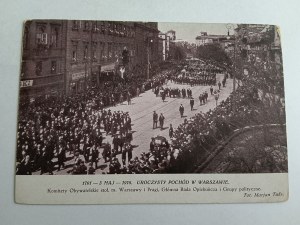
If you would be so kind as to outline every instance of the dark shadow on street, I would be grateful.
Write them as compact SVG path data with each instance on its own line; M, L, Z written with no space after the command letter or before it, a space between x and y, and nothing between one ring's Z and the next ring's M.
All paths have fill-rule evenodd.
M168 129L170 127L164 127L160 129L163 130L161 131Z

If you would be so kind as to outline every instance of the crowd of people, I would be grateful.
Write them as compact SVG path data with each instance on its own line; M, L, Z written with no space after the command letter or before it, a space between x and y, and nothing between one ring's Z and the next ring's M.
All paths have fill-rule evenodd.
M266 104L266 99L262 99L259 93L259 87L264 88L265 92L279 94L277 95L282 96L281 82L283 81L283 77L277 74L273 77L263 75L258 71L254 70L251 74L252 83L248 83L243 81L244 85L238 87L234 94L232 93L225 101L221 101L218 105L219 94L221 87L225 87L227 76L220 82L214 84L218 86L218 89L210 88L210 94L213 95L216 101L216 108L204 114L200 113L189 119L186 119L175 131L171 124L169 131L170 143L166 140L160 141L162 137L152 138L148 153L143 153L140 158L136 157L132 162L131 166L125 173L180 173L194 170L196 165L203 161L209 156L216 145L231 135L235 130L251 125L259 125L269 123L284 123L285 119L284 110L284 106L277 97L277 102L272 101ZM272 69L274 71L274 66L264 63L260 63L256 62L253 68L263 68L264 74ZM200 104L205 104L209 93L205 92L199 95ZM165 93L171 97L170 90L159 89L155 94ZM183 96L182 90L176 89L176 93L180 93L175 97ZM181 117L184 113L184 109L181 105L179 109ZM191 102L191 109L194 107Z
M187 171L201 159L205 159L216 144L227 137L236 129L249 125L275 121L282 117L282 110L275 115L271 114L266 117L261 116L265 106L260 97L256 85L246 84L239 86L235 93L230 95L226 100L218 104L219 90L215 90L212 86L217 85L221 90L221 83L216 84L216 73L228 73L224 69L197 60L184 68L184 75L179 79L178 74L182 72L182 68L161 73L148 80L133 79L128 82L106 81L104 92L99 89L89 89L84 93L71 96L57 97L51 97L47 99L31 101L20 100L17 148L17 174L31 174L35 172L53 174L54 170L59 170L66 167L66 162L72 159L71 168L67 171L72 174L94 174L98 167L99 158L103 158L105 163L109 163L108 173L173 173ZM163 102L166 96L174 98L182 97L190 99L191 110L193 110L194 102L193 94L190 88L185 89L162 87L169 80L179 83L187 83L191 85L210 85L210 95L214 95L216 102L216 108L204 114L200 112L190 119L186 119L176 130L170 125L169 133L170 141L163 137L153 137L150 143L149 150L144 152L140 157L133 157L132 153L134 148L131 143L133 139L130 116L127 112L110 110L105 107L123 103L131 104L131 98L137 96L147 90L152 89L156 96L162 96ZM157 122L162 130L164 126L164 115L153 112L153 129L158 127ZM271 82L266 90L276 93L280 90L275 88L281 80L272 78L275 82ZM199 95L200 105L206 104L209 95L206 91ZM257 77L258 83L268 84L265 79L260 76L257 71L252 71L253 77ZM103 143L103 133L112 136L112 142ZM274 112L281 107L279 102L268 107L275 107ZM184 109L180 105L179 110L181 117L183 117ZM225 87L227 75L226 75L222 83ZM121 163L118 158L119 153L121 157ZM267 64L264 70L268 70Z
M184 68L179 74L173 75L170 79L176 83L183 84L188 84L192 86L200 85L205 86L217 85L216 84L216 74L219 73L227 73L227 71L223 68L213 64L199 60L195 61L193 61L184 66Z
M224 140L232 134L234 130L250 125L259 125L265 123L279 123L284 116L280 109L282 106L280 102L269 106L267 115L265 107L266 106L260 97L257 88L248 86L239 86L234 95L232 93L225 101L221 101L214 110L209 110L206 114L200 113L189 119L185 119L183 123L174 131L171 124L169 134L171 140L169 144L167 140L157 141L157 138L152 138L150 145L150 151L142 154L140 158L137 157L133 160L134 164L133 169L127 169L127 173L176 173L189 171L193 171L195 165L204 160L211 154L211 150L221 141ZM211 94L218 95L218 91L214 90Z
M176 98L191 98L192 96L192 90L189 88L184 88L184 87L180 89L179 87L170 87L156 86L158 87L154 88L154 95L155 93L156 97L161 96L163 99L164 101L165 97Z
M263 60L261 56L257 56L256 54L252 53L248 55L248 59L244 63L247 70L247 74L243 77L246 78L246 82L250 85L256 86L258 88L266 92L278 95L278 96L283 97L284 95L284 87L283 70L282 65L272 61L268 60Z
M167 166L171 168L170 159L172 162L174 153L167 141L164 142L167 146L161 146L156 144L154 148L150 148L150 153L145 153L142 158L136 158L132 159L133 146L131 144L132 139L131 124L131 118L127 112L106 110L105 107L123 103L131 104L131 98L151 88L157 96L159 94L164 98L165 96L174 97L192 98L192 89L163 88L164 84L178 73L179 69L175 70L170 70L159 74L148 80L143 81L136 79L132 79L131 83L126 82L106 81L104 85L106 92L95 89L87 89L85 93L60 98L56 97L50 97L47 99L36 99L32 102L26 101L20 101L20 109L18 131L17 156L17 174L32 174L32 172L40 172L40 174L52 174L56 170L65 169L67 160L73 160L73 167L67 172L73 174L94 174L98 167L98 161L102 157L105 162L109 162L109 168L108 173L136 173L148 167L147 171L160 171ZM164 126L164 117L161 113L154 121L153 128L157 128L157 121L162 130ZM112 143L103 143L103 139L102 132L112 136ZM121 153L122 162L120 163L117 157Z
M215 145L230 136L235 129L250 125L262 124L265 118L261 116L261 111L262 103L258 96L256 89L248 89L240 86L235 96L231 95L227 100L221 102L216 108L204 114L200 113L189 119L185 119L183 123L174 132L171 128L169 134L172 142L164 141L161 143L157 143L156 138L152 138L150 145L150 151L141 155L143 156L134 159L134 170L128 170L129 173L177 173L181 172L192 171L199 161L203 160L208 157ZM268 117L271 123L276 117L276 115Z
M67 172L74 174L80 174L91 173L97 169L97 161L99 160L100 148L104 148L103 153L103 158L110 161L114 159L117 154L122 154L123 159L127 155L130 162L129 146L132 139L131 124L131 119L128 112L106 110L106 106L113 106L117 104L123 104L124 101L131 105L131 98L145 91L162 85L172 71L168 70L160 73L148 80L134 79L128 82L108 81L104 83L105 89L87 89L85 93L81 93L76 95L59 97L37 98L33 101L24 98L20 100L17 146L17 174L32 174L32 172L40 171L40 174L52 174L55 169L59 170L65 167L65 162L69 160L66 153L75 159L73 168ZM109 149L110 143L103 144L103 139L102 132L113 137L113 148Z

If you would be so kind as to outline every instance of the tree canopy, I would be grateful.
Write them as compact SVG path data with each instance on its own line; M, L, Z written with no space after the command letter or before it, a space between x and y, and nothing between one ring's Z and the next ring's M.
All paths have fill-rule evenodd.
M175 46L174 51L174 52L173 58L176 60L184 60L182 59L186 58L186 53L183 48L179 46Z
M217 44L213 44L209 45L204 45L200 46L197 48L197 52L196 54L198 58L206 60L212 60L221 63L225 63L230 64L232 63L230 59L224 50Z

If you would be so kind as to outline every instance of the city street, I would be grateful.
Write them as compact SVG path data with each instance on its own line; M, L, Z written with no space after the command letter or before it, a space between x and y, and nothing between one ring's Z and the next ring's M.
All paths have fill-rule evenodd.
M190 108L190 99L186 98L166 98L165 102L162 101L161 97L156 97L152 90L147 91L139 96L132 99L132 104L128 105L126 101L114 107L106 108L112 111L128 111L132 121L133 140L132 145L134 146L133 157L140 156L142 152L148 152L151 139L151 137L155 137L158 135L165 137L169 140L169 133L168 133L170 124L172 124L174 131L184 120L192 117L199 112L205 113L216 106L216 101L209 91L210 86L194 86L177 84L169 82L164 86L166 87L190 88L192 91L195 102L193 112ZM157 114L163 113L165 119L164 128L161 130L160 128L152 129L153 121L152 116L154 110ZM218 103L227 98L232 91L233 87L232 79L227 79L226 87L220 90ZM108 172L108 163L105 164L100 151L99 157L98 168L96 174ZM72 168L73 160L67 152L67 160L65 169L58 171L54 171L55 174L65 174ZM205 91L209 92L208 102L204 105L200 106L198 96ZM102 132L104 139L103 143L112 143L112 135L105 135L105 132ZM180 117L179 108L181 103L185 109L183 118ZM217 74L217 82L223 79L223 74ZM117 157L121 163L121 154L117 155ZM219 87L214 86L214 90Z

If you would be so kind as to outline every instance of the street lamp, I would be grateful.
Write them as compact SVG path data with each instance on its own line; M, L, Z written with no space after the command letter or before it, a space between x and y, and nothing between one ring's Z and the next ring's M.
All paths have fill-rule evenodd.
M151 78L150 77L150 42L152 45L153 41L153 38L152 40L149 36L147 39L147 79Z

